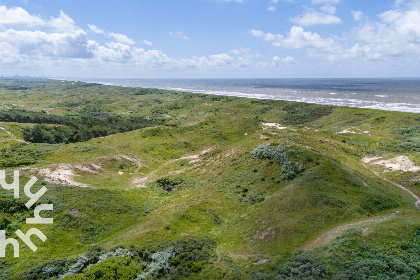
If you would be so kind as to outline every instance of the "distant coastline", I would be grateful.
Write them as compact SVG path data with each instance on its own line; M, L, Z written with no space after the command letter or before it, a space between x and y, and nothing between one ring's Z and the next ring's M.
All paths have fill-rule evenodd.
M250 98L292 101L329 105L374 109L415 113L420 113L420 78L394 78L334 79L136 79L82 78L61 78L65 80L78 81L114 86L152 88L198 93Z

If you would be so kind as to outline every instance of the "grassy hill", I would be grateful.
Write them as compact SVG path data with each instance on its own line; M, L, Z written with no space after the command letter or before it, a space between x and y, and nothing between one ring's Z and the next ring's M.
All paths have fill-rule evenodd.
M29 80L0 80L0 129L1 169L20 169L22 194L25 181L32 175L38 178L33 190L46 186L49 190L42 198L45 203L54 203L53 213L41 212L41 216L54 217L54 224L38 226L48 238L45 242L32 238L39 251L33 252L26 246L21 246L20 258L13 258L12 246L8 247L6 257L0 260L2 278L19 279L340 279L366 279L369 275L379 277L374 279L416 279L419 272L420 223L414 197L408 191L420 196L420 155L420 115L415 114L277 101L239 98L150 89L114 87L94 84L33 79ZM25 232L33 226L25 224L25 218L34 214L18 206L24 202L14 200L11 191L2 190L2 228L13 238L16 228ZM41 125L40 133L53 133L75 128L76 132L97 130L104 134L85 141L69 141L70 137L55 138L57 143L31 143L53 138L28 138L25 133ZM80 120L91 120L103 126L103 120L113 120L125 127L108 122L110 129L94 128ZM141 128L127 125L132 121L141 122ZM251 153L259 147L261 154Z

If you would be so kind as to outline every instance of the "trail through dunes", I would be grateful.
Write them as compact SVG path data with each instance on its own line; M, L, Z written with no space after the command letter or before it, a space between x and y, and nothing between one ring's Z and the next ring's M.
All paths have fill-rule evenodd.
M367 226L374 224L380 223L395 218L398 210L390 215L377 217L359 221L354 223L343 224L335 227L323 233L314 240L308 243L301 248L307 250L316 248L327 244L344 233L347 230L353 228L359 228L366 229ZM379 173L375 172L374 173L377 177L386 181L410 194L416 201L414 203L417 208L420 208L420 198L415 194L407 188L397 183L391 181L385 178L381 177ZM371 161L379 159L379 156L374 158L366 158L362 161L365 163L369 163Z
M190 155L182 157L178 159L173 159L168 161L163 164L158 168L152 171L145 176L143 177L134 177L131 182L131 186L130 187L125 189L125 190L129 190L135 188L144 188L148 185L147 184L152 182L156 179L156 175L159 170L168 165L180 160L191 159L188 164L194 164L200 161L200 157L209 152L212 148L209 148L204 150L197 154ZM180 174L185 172L185 168L180 170L170 171L169 174Z
M16 141L21 142L26 144L30 144L29 143L23 140L18 138L11 132L4 127L2 126L0 126L0 129L4 131L10 135L15 138Z
M323 233L314 240L311 241L302 247L302 249L307 250L314 249L322 246L327 244L335 239L341 235L346 231L353 228L359 228L363 230L363 233L367 231L366 227L370 225L379 223L387 221L392 219L396 217L398 211L391 214L391 215L372 218L352 223L344 224L335 227Z

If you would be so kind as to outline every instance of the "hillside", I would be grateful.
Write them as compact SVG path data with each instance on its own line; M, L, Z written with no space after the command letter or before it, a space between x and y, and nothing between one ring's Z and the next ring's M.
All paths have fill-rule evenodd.
M11 181L12 170L20 169L22 195L25 182L32 176L38 177L32 192L45 186L48 190L39 203L52 203L55 210L41 212L42 217L54 217L54 224L38 226L48 238L44 243L33 235L32 240L39 249L35 252L22 245L19 258L14 258L12 246L7 247L6 258L0 259L1 279L276 279L366 279L370 275L385 279L415 279L419 273L420 223L415 196L420 196L420 115L404 113L278 101L239 98L150 89L113 87L95 84L34 79L26 80L1 79L0 84L0 127L1 169L6 169ZM1 228L12 238L17 228L25 232L32 227L24 222L33 212L25 208L26 196L14 200L12 191L0 189L2 196Z

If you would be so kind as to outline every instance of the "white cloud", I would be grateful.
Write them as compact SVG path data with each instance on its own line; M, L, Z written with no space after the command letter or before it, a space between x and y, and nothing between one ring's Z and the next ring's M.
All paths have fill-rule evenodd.
M332 5L328 4L321 7L322 12L323 11L330 14L335 14L336 12L336 7Z
M45 20L22 9L15 8L9 9L0 7L0 69L16 69L25 67L37 69L75 69L106 69L113 73L118 69L125 73L137 73L139 69L162 71L169 73L185 73L181 70L197 69L205 73L218 73L222 70L231 73L248 73L242 68L257 69L266 69L268 73L277 73L283 69L297 69L305 64L299 55L299 64L291 57L303 50L307 56L319 60L319 65L382 65L381 69L390 68L398 63L402 65L420 65L420 1L399 3L399 6L379 14L376 19L372 18L368 21L352 22L357 26L347 33L325 36L310 29L302 26L306 25L339 23L340 19L334 15L337 1L313 0L317 10L306 8L306 12L294 19L296 23L289 31L282 33L270 33L262 30L252 29L248 34L279 48L292 49L289 56L271 56L264 61L246 46L228 51L204 56L177 58L171 57L162 50L152 49L153 43L147 40L138 40L146 49L135 46L135 42L126 35L103 30L94 25L88 25L86 31L79 27L72 18L61 11L58 17ZM112 38L112 42L104 43L97 42L89 38L94 32ZM353 19L357 21L365 18L361 11L352 11ZM184 39L189 39L183 32L170 32L170 34ZM10 13L22 16L11 18Z
M221 53L223 54L214 55L210 55L208 61L209 65L213 66L217 66L232 65L234 58L228 55L229 54Z
M337 4L341 1L339 0L312 0L312 4Z
M53 27L56 31L57 32L72 32L76 30L80 30L75 24L74 20L67 15L62 11L60 9L60 13L59 17L55 18L54 17L48 22L49 26Z
M251 29L250 32L251 35L255 37L264 37L265 35L265 33L263 31L259 30L257 30Z
M4 32L0 32L0 39L3 49L0 55L0 63L3 57L8 54L11 49L13 49L12 53L17 54L16 61L23 59L39 58L40 59L44 57L59 58L89 58L94 56L89 48L90 44L85 32L80 30L73 33L47 33L40 31L32 31L24 30L18 31L9 29ZM10 55L7 59L11 59Z
M396 7L400 7L401 5L405 4L405 0L395 0L394 4Z
M244 48L240 47L242 48L234 49L230 50L231 53L235 55L248 55L251 51L252 50L248 48Z
M32 27L41 25L45 25L45 22L41 17L37 16L31 15L25 10L20 7L16 7L8 9L7 7L2 5L1 7L0 5L0 25L12 25Z
M107 43L106 46L99 46L95 51L95 57L101 62L124 62L128 61L131 57L131 50L130 46L119 43L115 43L114 42L110 43Z
M364 15L362 11L351 11L353 18L353 20L357 21L361 20L362 16Z
M123 34L112 32L106 32L98 27L94 25L90 25L91 24L88 25L90 30L98 34L102 34L113 39L114 40L120 43L128 45L134 45L135 43L135 41ZM152 45L152 42L145 40L143 40L143 43L150 46Z
M272 60L272 62L273 66L277 67L282 66L288 66L292 65L296 63L293 57L289 56L282 58L275 56Z
M109 35L111 37L118 42L123 44L132 45L136 43L131 39L126 36L126 35L118 33L110 32Z
M176 31L178 32L170 32L168 33L172 36L180 37L179 38L187 40L189 39L187 35L186 35L182 32L180 31Z
M17 69L23 67L34 69L34 73L38 73L39 69L46 69L55 75L62 73L74 73L83 69L95 69L95 73L106 73L106 71L147 69L155 71L181 69L199 69L203 71L218 71L222 69L230 70L244 68L254 64L253 59L258 57L247 48L240 48L230 51L234 57L226 53L215 54L206 56L178 59L172 58L161 50L152 49L148 50L134 46L134 41L123 34L105 31L95 25L88 25L88 30L114 39L115 41L102 44L88 38L88 34L75 23L73 19L61 10L59 16L44 22L44 30L28 30L0 29L0 67L8 65L2 69ZM40 21L31 23L28 19L36 18L22 9L21 14L27 15L26 21L15 19L14 23L7 19L8 23L30 26L35 24L42 25ZM185 39L189 39L183 32L178 31L170 34ZM142 43L150 47L154 44L150 41L144 39ZM6 22L5 16L2 22ZM60 70L56 72L51 69Z
M420 6L420 1L416 1L406 4L405 8L400 8L386 11L378 15L378 21L371 20L363 23L356 27L350 32L341 36L323 37L316 33L304 30L303 27L293 26L288 34L278 34L266 33L260 30L250 30L250 34L255 37L263 39L270 42L274 46L292 49L305 49L308 56L319 58L323 63L334 62L345 62L353 65L357 64L362 65L376 65L379 63L384 66L395 67L395 65L402 65L419 63L420 52ZM363 13L359 11L353 11L354 20L359 20L363 17ZM281 58L275 58L272 63L281 62Z
M317 33L313 33L309 31L305 31L302 27L297 26L293 26L289 32L286 37L280 34L263 33L261 30L253 33L259 36L253 36L258 37L264 37L264 40L272 42L273 46L288 48L293 49L305 48L312 49L319 49L330 50L334 48L334 40L330 38L324 39L319 35Z
M153 46L153 43L152 42L147 40L143 40L142 42L146 45L149 46Z
M100 34L104 34L105 32L101 29L98 27L97 26L88 24L89 29L94 32Z
M269 11L276 11L276 7L274 6L270 6L266 9Z
M290 19L291 22L301 25L308 26L312 25L331 24L338 24L342 22L341 19L336 16L330 14L326 14L321 12L313 11L306 11L303 15L295 17Z

